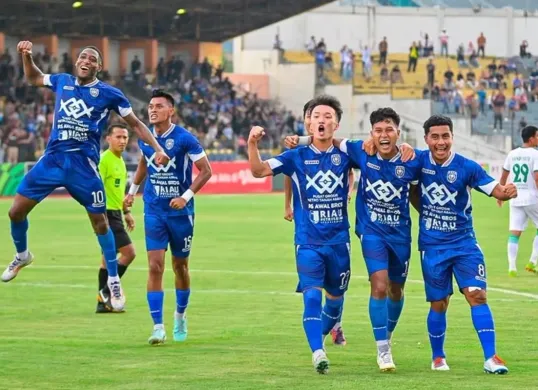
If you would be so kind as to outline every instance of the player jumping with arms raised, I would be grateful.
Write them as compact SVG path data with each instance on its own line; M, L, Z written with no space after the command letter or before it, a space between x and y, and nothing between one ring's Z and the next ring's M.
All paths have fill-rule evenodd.
M293 221L292 194L292 184L290 176L285 176L284 179L285 207L284 219L288 221ZM343 306L336 324L330 331L331 337L335 345L345 346L347 342L343 331L342 324ZM312 106L311 108L312 99L304 105L303 112L305 129L309 135L311 134L310 130L311 112ZM348 179L349 185L348 202L350 202L355 178L353 169L350 169Z
M176 308L174 319L173 337L175 341L184 341L187 337L187 321L186 314L190 293L190 278L188 265L194 230L194 194L198 192L212 176L211 167L204 151L196 138L185 129L172 123L175 106L174 100L171 95L160 90L155 90L148 107L151 126L158 143L165 149L170 159L167 165L160 167L155 165L155 153L148 145L139 140L139 144L142 154L133 182L125 201L126 206L131 207L141 182L147 176L143 197L144 205L144 218L146 246L148 254L149 272L147 286L147 300L154 327L148 342L153 345L165 343L166 335L163 320L163 278L166 250L170 247L172 254L172 264L175 276ZM198 176L192 181L193 162L199 170Z
M347 211L348 174L352 164L348 157L333 146L333 134L338 129L342 111L340 103L332 97L321 96L313 100L310 129L314 139L312 145L289 150L267 161L262 161L258 149L258 143L265 133L261 127L254 127L251 131L248 142L248 151L251 170L255 177L264 177L283 173L291 178L294 184L293 192L295 231L296 263L299 280L299 289L303 294L304 305L303 324L307 339L313 354L313 364L317 372L324 374L328 372L329 361L323 347L323 334L328 334L338 320L343 304L343 295L347 291L350 274L350 249L349 226ZM326 293L325 304L322 308L322 292L324 288Z
M446 316L450 297L453 293L452 281L453 275L471 308L471 318L481 344L485 357L484 371L493 374L506 374L508 370L503 361L496 355L494 320L487 301L487 283L484 256L477 242L472 222L471 187L487 195L503 201L515 198L518 191L513 184L501 185L492 178L477 163L451 151L453 139L453 124L449 117L434 115L424 123L425 139L430 151L421 152L419 157L422 161L422 170L420 178L420 187L413 188L413 204L420 212L419 247L427 301L430 302L430 310L427 320L427 324L432 350L432 370L449 370L445 357L444 342L447 325Z
M523 146L512 150L508 155L503 166L503 171L500 180L500 184L505 185L510 174L512 174L512 182L516 185L518 192L518 196L510 201L510 220L509 229L510 233L507 246L510 276L517 276L517 259L519 240L522 232L526 229L529 218L533 222L536 228L538 228L538 150L534 149L538 146L538 128L534 126L526 126L521 133L523 142ZM533 248L530 260L525 269L530 272L537 273L538 269L537 265L538 259L538 230L533 243ZM503 202L499 200L498 203L501 207Z
M9 213L12 237L18 254L2 274L2 281L7 282L16 277L19 271L33 261L33 256L28 250L27 238L28 224L27 216L35 206L57 188L63 187L86 209L104 255L109 276L107 283L111 293L111 306L116 310L123 310L125 300L117 270L116 247L113 234L107 220L104 188L98 171L100 140L110 111L114 110L122 117L141 139L148 143L155 151L155 161L159 164L166 163L169 159L147 128L133 113L130 104L121 91L97 79L96 75L102 68L102 56L95 47L86 47L81 51L75 65L77 76L65 74L44 75L32 60L32 42L20 41L17 47L18 52L22 54L24 73L29 83L34 86L47 86L56 93L54 122L49 142L43 156L22 180Z

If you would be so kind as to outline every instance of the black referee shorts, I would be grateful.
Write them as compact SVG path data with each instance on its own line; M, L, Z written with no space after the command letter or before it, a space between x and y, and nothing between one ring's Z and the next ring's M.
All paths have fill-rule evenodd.
M122 212L119 210L107 210L107 215L110 227L113 233L117 250L132 243L132 242L126 230L124 225Z

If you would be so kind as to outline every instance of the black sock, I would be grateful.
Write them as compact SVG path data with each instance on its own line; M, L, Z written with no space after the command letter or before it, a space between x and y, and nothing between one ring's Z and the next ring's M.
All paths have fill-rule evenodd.
M128 266L124 265L118 263L118 276L121 278L127 270Z
M104 289L107 285L108 275L107 269L100 268L99 271L98 275L99 289L100 290Z

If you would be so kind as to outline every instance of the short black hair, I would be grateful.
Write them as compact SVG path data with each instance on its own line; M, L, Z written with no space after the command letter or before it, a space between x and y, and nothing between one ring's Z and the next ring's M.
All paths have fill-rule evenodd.
M534 137L538 131L538 127L532 125L528 125L522 129L521 136L524 143L525 143L529 142L530 138Z
M440 115L432 115L424 122L423 126L425 134L426 135L428 135L429 131L430 131L431 127L440 126L448 126L450 130L451 133L453 133L453 124L452 120L448 116Z
M156 89L152 91L152 95L151 98L164 98L173 106L171 107L175 107L175 101L171 94L168 93L161 89Z
M96 51L98 55L98 59L97 60L99 65L103 66L103 57L101 51L95 46L89 45L91 46L86 46L81 49L79 55L80 57L80 55L84 50L89 49Z
M108 136L112 135L113 132L115 128L120 128L128 131L128 128L124 125L120 123L113 123L109 125L107 129L106 134Z
M372 126L377 123L385 121L390 119L398 127L400 123L400 118L398 114L397 114L395 110L389 107L383 107L385 108L380 108L374 111L370 115L370 123Z
M309 110L313 111L315 107L319 106L324 105L328 106L334 109L337 117L337 122L340 122L341 118L342 118L343 112L341 105L338 99L332 96L328 95L320 95L310 101Z
M311 112L311 105L313 101L313 99L311 99L304 105L303 110L303 119L307 114L307 113Z

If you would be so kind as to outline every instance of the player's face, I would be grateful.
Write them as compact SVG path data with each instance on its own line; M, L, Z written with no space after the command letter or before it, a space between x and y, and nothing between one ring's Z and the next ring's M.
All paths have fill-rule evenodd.
M453 142L453 136L449 126L445 125L440 126L434 126L430 128L429 133L425 136L425 140L435 160L440 162L445 161L449 158L452 144Z
M331 106L320 105L315 107L312 111L310 124L308 129L309 133L313 135L315 139L322 141L332 139L334 133L339 127L335 110Z
M174 110L170 103L166 99L162 97L155 97L157 98L152 98L148 106L148 113L151 124L156 124L165 122L169 120L174 114Z
M390 154L396 150L396 144L399 137L400 131L397 125L390 119L385 120L374 124L371 131L371 135L373 139L375 147L381 155Z
M93 80L101 69L99 54L95 50L87 48L81 52L77 60L75 65L78 79L79 78L82 80Z
M307 134L311 135L310 129L311 121L311 112L307 112L304 117L304 121L305 129L307 133Z
M129 135L127 130L119 127L113 129L111 134L107 136L106 140L109 145L109 147L113 152L117 152L122 153L126 148L129 139Z

